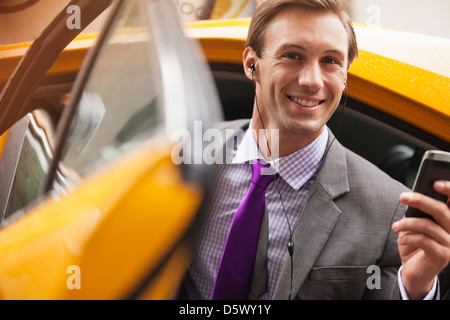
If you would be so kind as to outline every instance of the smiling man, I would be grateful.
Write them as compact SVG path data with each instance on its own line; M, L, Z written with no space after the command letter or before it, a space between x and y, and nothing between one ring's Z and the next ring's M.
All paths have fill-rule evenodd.
M244 66L254 65L255 69L253 76L257 84L256 89L261 115L265 121L266 129L279 129L281 144L280 156L287 155L304 147L316 139L324 129L325 124L338 106L346 79L347 69L349 65L348 54L350 44L343 24L336 14L329 12L316 12L312 10L301 8L280 11L271 21L264 33L263 40L253 35L259 31L250 32L247 46L244 52ZM262 128L260 121L255 121L253 128ZM263 42L263 50L259 49L259 44L253 45L258 40ZM253 118L258 120L257 108L254 108Z
M196 250L194 260L185 281L185 297L197 299L344 299L436 298L438 273L448 264L450 257L450 208L418 194L407 193L407 188L395 181L365 160L342 146L325 125L338 106L346 86L347 70L357 55L356 39L342 0L271 0L263 3L253 15L243 59L245 74L255 83L255 99L252 119L226 123L224 128L243 129L232 149L232 163L219 165L210 204L206 207L207 215ZM440 225L419 220L403 219L404 207L398 204L401 193L401 201L439 217ZM258 162L271 164L277 172L271 181L262 181ZM279 157L273 160L269 147L278 135ZM367 286L370 270L377 270L377 286ZM440 192L450 196L450 183L436 184ZM268 135L256 135L257 130L265 130ZM395 231L401 233L399 245Z

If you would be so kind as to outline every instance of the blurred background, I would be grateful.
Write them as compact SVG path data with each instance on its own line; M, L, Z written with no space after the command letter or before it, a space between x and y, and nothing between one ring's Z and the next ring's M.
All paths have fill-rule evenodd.
M349 10L350 15L355 22L380 27L409 31L442 37L450 38L450 21L448 15L450 11L450 0L398 0L394 1L388 0L353 0ZM37 38L44 28L52 19L66 4L68 0L0 0L0 45L31 41ZM184 22L207 19L219 19L243 17L249 17L255 9L261 2L271 0L171 0L177 8L180 20ZM88 32L97 28L101 24L101 20L89 27Z

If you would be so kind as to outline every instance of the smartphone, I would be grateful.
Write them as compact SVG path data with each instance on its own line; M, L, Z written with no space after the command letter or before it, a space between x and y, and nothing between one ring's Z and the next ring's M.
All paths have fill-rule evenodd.
M445 203L448 201L446 196L435 191L433 187L434 182L438 180L450 180L450 152L435 150L430 150L425 152L420 165L413 187L413 191L420 193ZM405 214L408 217L415 217L428 218L434 220L433 217L415 208L408 207Z

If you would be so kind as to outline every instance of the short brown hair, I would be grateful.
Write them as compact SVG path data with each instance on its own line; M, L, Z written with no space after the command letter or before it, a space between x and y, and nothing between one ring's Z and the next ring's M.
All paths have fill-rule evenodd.
M356 38L350 17L349 16L346 11L351 1L347 0L266 0L257 8L252 18L249 29L247 38L246 47L251 47L256 53L258 57L262 56L264 48L264 38L266 33L267 27L275 16L283 10L294 8L305 8L313 11L322 12L330 12L336 14L340 19L346 31L349 40L348 63L348 68L354 60L354 59L358 57L358 50Z

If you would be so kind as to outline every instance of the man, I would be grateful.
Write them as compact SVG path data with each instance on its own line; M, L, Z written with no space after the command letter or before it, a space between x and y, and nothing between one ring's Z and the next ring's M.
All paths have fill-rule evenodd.
M358 156L343 147L326 127L327 122L339 104L346 82L347 70L358 53L354 32L344 7L339 0L275 0L264 2L253 15L243 59L245 74L255 83L255 102L251 121L240 121L226 124L226 128L241 129L245 131L232 148L231 161L218 167L217 180L193 262L184 284L189 298L208 299L212 297L241 298L230 293L223 295L217 293L224 284L236 289L234 275L228 276L218 284L225 255L228 232L253 177L249 162L266 159L277 171L276 179L265 190L265 210L254 260L252 278L244 297L254 299L342 299L435 298L438 291L436 277L450 261L450 210L447 206L417 194L405 193L407 189ZM422 209L435 217L437 224L425 219L402 219L404 208L399 203L399 194L402 203ZM450 197L450 182L440 182L435 184L438 191ZM380 281L375 288L367 283L370 271L379 272ZM276 155L271 154L275 140L279 141ZM397 246L395 231L400 233ZM264 135L255 134L263 129Z

